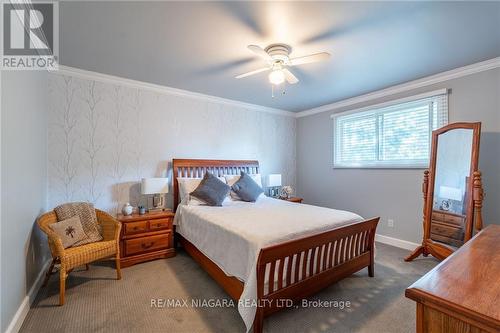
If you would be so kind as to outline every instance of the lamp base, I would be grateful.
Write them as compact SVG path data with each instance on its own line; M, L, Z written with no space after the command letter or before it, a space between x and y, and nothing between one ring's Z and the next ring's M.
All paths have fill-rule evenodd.
M150 208L148 211L148 213L154 214L155 213L160 213L164 211L164 208L158 207L160 208Z
M163 196L160 194L155 194L153 197L153 207L148 210L149 213L160 213L164 211L164 203Z

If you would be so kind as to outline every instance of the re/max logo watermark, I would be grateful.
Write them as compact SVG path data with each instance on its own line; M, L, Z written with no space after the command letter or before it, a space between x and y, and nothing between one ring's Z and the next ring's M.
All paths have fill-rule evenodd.
M8 3L3 2L1 8L2 26L3 30L2 37L2 49L1 70L27 70L56 69L58 56L58 2L39 2L33 3L28 1L20 2L12 2Z

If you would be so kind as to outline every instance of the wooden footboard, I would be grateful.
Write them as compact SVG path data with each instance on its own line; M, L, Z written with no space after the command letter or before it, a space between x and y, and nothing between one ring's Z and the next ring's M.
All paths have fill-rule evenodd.
M367 266L370 277L374 276L374 238L379 218L374 218L319 234L265 248L260 251L257 266L257 282L259 305L254 322L254 333L262 332L263 318L268 315L283 308L283 300L290 300L297 301L313 294L335 282L349 276Z

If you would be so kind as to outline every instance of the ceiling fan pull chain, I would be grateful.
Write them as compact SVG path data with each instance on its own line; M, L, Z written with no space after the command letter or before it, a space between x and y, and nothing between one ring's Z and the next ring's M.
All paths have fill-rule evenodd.
M272 98L276 97L274 95L274 86L275 85L271 84L272 94Z

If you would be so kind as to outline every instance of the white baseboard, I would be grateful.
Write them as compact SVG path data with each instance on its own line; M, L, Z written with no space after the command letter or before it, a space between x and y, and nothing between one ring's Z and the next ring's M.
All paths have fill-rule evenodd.
M20 329L27 315L31 305L35 299L38 292L40 288L44 278L46 270L47 270L52 259L49 259L43 266L28 293L25 297L22 302L11 321L5 332L6 333L17 333Z
M375 241L385 244L391 245L400 248L408 250L413 250L422 244L419 244L403 240L383 235L380 234L376 234L375 239Z

